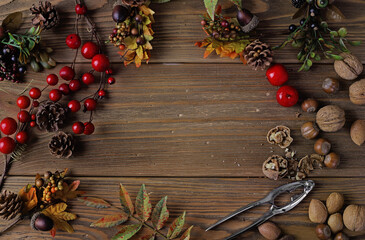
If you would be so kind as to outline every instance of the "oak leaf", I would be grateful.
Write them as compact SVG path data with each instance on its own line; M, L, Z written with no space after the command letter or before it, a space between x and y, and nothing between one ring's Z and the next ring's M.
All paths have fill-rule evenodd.
M80 180L74 180L70 185L65 182L63 182L63 189L62 191L58 191L56 192L54 197L55 199L59 199L65 202L66 202L70 199L72 199L76 198L81 195L85 193L86 192L81 191L77 191L77 187L78 188L80 184Z

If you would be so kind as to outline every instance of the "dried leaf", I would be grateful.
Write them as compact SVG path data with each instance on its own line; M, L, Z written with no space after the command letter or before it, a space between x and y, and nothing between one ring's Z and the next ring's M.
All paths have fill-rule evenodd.
M2 27L11 32L14 32L19 29L22 22L22 13L20 12L15 12L13 13L12 13L5 18L2 23Z
M76 191L81 181L77 180L75 181L69 185L65 182L63 184L63 190L61 191L57 191L55 194L55 199L59 199L65 202L66 202L70 199L72 199L76 198L81 195L85 193L86 192L80 191Z
M188 228L180 238L179 240L190 240L190 233L193 227L194 226L192 226Z
M29 188L30 185L27 185L20 190L19 195L23 202L24 202L23 209L23 214L25 214L32 210L33 208L37 206L38 202L38 199L36 193L36 188L32 187Z
M185 222L185 216L186 212L184 212L183 215L180 216L176 219L174 221L169 228L167 236L169 239L173 239L177 237L180 233L181 232Z
M109 208L111 205L109 203L102 199L93 197L79 197L81 198L76 198L81 202L83 202L86 206L98 208Z
M343 14L335 5L332 4L328 6L326 12L326 19L338 21L340 21L346 18L345 17Z
M131 199L129 194L122 184L120 184L120 202L126 213L130 214L131 216L134 212L134 206Z
M169 217L169 212L167 208L167 196L166 196L160 200L156 205L152 213L152 222L154 226L155 226L157 230L160 230L164 225L168 219Z
M141 229L142 225L143 224L134 224L136 225L131 225L123 226L119 232L115 235L113 236L111 240L126 240L131 238L132 237Z
M67 232L71 233L74 232L74 231L71 225L66 222L67 221L76 219L76 215L71 213L65 212L67 205L66 203L57 203L59 204L52 205L41 212L53 220L55 229L60 229Z
M60 219L67 221L75 220L77 217L77 215L69 212L62 212L58 214L57 213L57 217Z
M108 228L119 225L127 221L129 216L126 213L122 212L117 214L105 216L99 219L95 222L90 225L92 227Z
M145 185L143 183L138 194L136 198L135 206L138 217L143 221L147 221L149 218L150 217L152 208L150 200L148 194L145 189Z
M212 20L214 20L214 16L217 3L218 3L218 0L204 0L204 3L208 14Z

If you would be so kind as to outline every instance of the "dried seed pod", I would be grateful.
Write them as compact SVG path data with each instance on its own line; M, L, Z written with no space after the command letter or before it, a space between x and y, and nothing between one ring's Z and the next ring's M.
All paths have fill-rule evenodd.
M329 226L325 224L319 224L318 226L317 224L315 231L318 238L318 239L322 240L326 240L330 238L331 236L331 230Z
M330 151L331 147L331 143L327 140L323 138L320 138L315 142L314 147L315 152L321 155L327 155Z
M335 132L341 129L345 124L346 119L345 118L345 114L344 110L339 107L335 105L327 105L319 110L317 113L316 118L316 122L321 130L327 132Z
M350 134L352 141L356 144L360 146L365 142L365 120L356 120L352 125L350 130Z
M313 122L307 122L303 124L301 128L301 133L304 138L308 139L312 139L318 136L318 135L320 131L316 124Z
M336 213L329 216L328 221L327 223L333 233L336 233L342 230L343 228L343 221L342 214L340 213Z
M349 88L349 93L350 101L355 104L360 105L365 105L365 79L362 79L352 84Z
M280 156L276 155L274 155L270 157L263 163L262 170L265 176L269 178L270 179L277 180L278 178L282 178L286 176L288 172L288 161L284 158Z
M340 85L340 84L339 80L332 78L327 78L323 81L322 86L323 91L324 91L329 94L333 94L339 91Z
M326 222L328 214L326 206L319 200L317 199L312 199L309 206L308 212L310 221L314 223L322 223Z
M344 211L343 216L343 220L344 224L350 231L354 231L356 232L365 230L365 208L364 206L356 205L349 205Z
M270 240L274 240L278 239L278 238L281 234L281 229L275 224L271 222L266 222L264 223L258 227L258 229L261 235L266 239Z
M363 70L363 66L359 59L353 55L349 53L341 53L340 56L342 56L344 60L336 60L334 63L334 68L337 74L342 78L346 80L353 80L357 78L362 72Z
M340 193L336 192L332 192L328 197L326 201L326 204L329 214L332 214L340 211L342 208L344 204L344 196Z
M340 156L337 154L333 152L329 153L329 154L325 156L324 163L326 167L331 168L337 168L340 163Z
M309 98L305 100L304 100L301 105L302 110L305 112L311 113L317 111L318 106L318 102L315 99Z
M274 128L270 129L267 135L267 140L270 144L274 144L277 145L282 148L286 148L290 146L290 145L293 141L293 139L290 135L290 130L288 127L284 126L278 126Z

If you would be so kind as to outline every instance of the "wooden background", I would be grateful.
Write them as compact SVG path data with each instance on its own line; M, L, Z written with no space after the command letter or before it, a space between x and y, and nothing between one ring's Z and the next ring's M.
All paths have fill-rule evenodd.
M137 69L133 66L123 67L113 46L106 47L116 75L117 83L108 89L108 98L98 106L94 119L96 131L93 135L78 137L79 147L72 158L65 160L56 159L49 154L47 145L51 135L34 130L33 140L21 161L14 163L4 188L17 191L25 184L33 181L34 175L49 170L72 168L72 177L81 179L81 189L87 191L87 195L101 197L118 204L117 192L119 183L123 183L134 198L142 182L146 184L154 205L164 195L169 195L168 206L173 218L187 210L187 226L193 224L192 239L218 240L228 236L263 214L268 208L261 207L240 215L222 226L206 233L204 229L226 214L250 202L260 199L275 187L288 182L283 180L277 182L264 178L261 169L262 162L273 153L283 154L283 150L266 143L266 132L280 123L292 128L294 142L291 148L301 156L312 153L313 142L300 137L300 126L307 121L314 120L315 115L303 113L301 117L295 117L301 107L283 108L276 103L275 96L277 88L270 85L262 71L254 71L239 62L212 56L207 59L202 58L204 50L193 46L194 42L205 38L201 28L199 15L205 11L201 0L174 0L169 3L151 6L156 12L153 28L156 32L150 64ZM315 239L314 226L307 217L308 204L311 198L326 199L329 193L336 191L344 193L347 204L364 204L365 194L364 171L365 149L352 143L349 134L349 128L354 120L365 116L365 107L352 105L348 99L348 87L352 82L341 81L341 92L333 96L325 94L321 89L321 82L326 77L336 77L331 61L315 65L310 72L297 73L296 49L289 48L275 52L275 61L284 63L290 73L289 84L297 88L303 98L310 96L319 100L322 105L333 103L345 108L347 119L346 126L338 133L321 133L333 143L334 151L341 155L341 164L337 170L318 170L309 175L317 184L311 195L291 212L272 218L286 233L294 235L299 240ZM47 74L57 72L62 66L70 64L74 52L64 44L65 37L74 31L74 5L72 0L54 0L61 15L61 23L58 28L44 33L45 42L55 50L54 58L59 62L57 68L39 73L28 72L25 84L0 83L0 88L11 94L0 93L0 117L17 116L16 95L22 91L30 81L32 86L44 87ZM245 5L261 18L258 31L263 39L272 45L279 44L284 38L289 24L298 22L289 19L295 10L288 0L246 0ZM89 224L111 210L101 211L86 207L77 201L72 201L72 211L78 214L79 218L71 224L75 227L75 234L58 233L55 239L106 239L117 232L116 228L109 230L90 228ZM331 23L335 26L346 26L353 40L365 40L364 17L365 2L361 0L337 0L336 4L348 18L340 24ZM97 1L85 0L102 36L105 40L114 26L110 16L114 1L101 0ZM28 9L35 0L3 0L0 4L0 19L4 19L7 14L16 11L24 11L26 18L21 30L27 29L31 18ZM5 234L0 239L50 239L48 233L30 231L28 222L24 221ZM256 229L246 233L237 239L261 239ZM77 61L79 69L90 70L90 62L80 57ZM365 44L353 50L361 60L365 63ZM233 13L230 2L222 1L226 14ZM365 233L348 233L356 239L365 239ZM85 96L97 87L82 90L78 96ZM85 122L89 117L80 113L77 118ZM83 30L81 36L87 36L87 31Z

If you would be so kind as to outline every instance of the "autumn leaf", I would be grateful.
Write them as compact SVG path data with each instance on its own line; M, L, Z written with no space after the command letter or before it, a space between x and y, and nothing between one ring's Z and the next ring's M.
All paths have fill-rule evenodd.
M125 188L121 183L120 186L120 192L119 194L120 202L126 213L130 214L131 216L134 212L134 207L131 199L129 194Z
M214 19L214 15L217 3L218 3L218 0L204 0L204 3L208 14L213 21Z
M37 206L38 202L38 200L36 192L36 188L32 187L29 187L32 185L27 185L20 190L19 195L23 202L23 214L25 214L32 210L33 208Z
M167 196L166 196L160 200L156 205L152 213L152 217L151 217L153 225L155 226L157 230L160 230L164 225L168 219L169 217L169 212L167 208Z
M127 240L134 236L141 228L142 226L142 224L137 224L133 225L129 225L123 226L119 232L115 235L113 236L111 240Z
M74 230L71 225L67 223L67 221L76 219L77 216L73 213L65 212L67 205L66 203L59 203L50 206L41 212L45 215L49 217L53 220L55 229L59 229L70 233L74 232Z
M111 205L109 203L102 199L93 197L81 197L76 199L80 201L81 202L83 202L86 206L98 208L109 208Z
M136 198L135 206L138 217L143 221L147 221L151 214L151 209L152 209L150 200L145 188L145 186L143 183L138 194Z
M90 225L92 227L108 228L119 225L127 221L129 217L126 213L122 212L117 214L105 216L99 219L95 222Z
M186 212L184 212L183 215L180 216L176 219L174 221L169 228L167 236L169 239L173 239L177 237L180 233L181 232L185 222L185 216Z
M54 197L55 199L59 199L65 202L66 202L70 199L72 199L76 198L81 195L85 193L86 192L80 191L76 191L81 181L77 180L75 181L73 181L69 186L65 181L63 184L63 189L62 191L58 191L56 192Z
M194 226L192 226L188 228L180 238L179 240L190 240L190 233L193 227Z
M148 234L138 238L137 240L154 240L155 238L155 233L151 233L149 234Z

